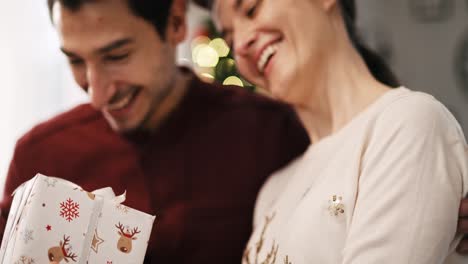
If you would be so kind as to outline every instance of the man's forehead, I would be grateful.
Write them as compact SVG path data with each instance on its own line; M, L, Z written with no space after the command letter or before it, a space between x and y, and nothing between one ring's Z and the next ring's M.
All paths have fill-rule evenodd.
M134 39L145 37L148 32L154 32L153 26L142 22L126 9L126 5L119 7L116 5L112 6L97 2L92 5L84 5L78 10L71 10L65 7L58 5L54 5L54 23L56 27L61 45L63 50L69 53L81 54L96 53L102 53L102 51L107 51L113 48L123 46L122 40L125 40L125 44L131 43Z
M136 25L134 24L140 24L140 18L134 15L128 7L125 1L112 1L103 1L87 2L85 3L77 9L70 9L69 7L62 4L55 4L53 7L53 15L52 13L53 20L56 25L60 23L65 25L68 27L74 27L79 29L88 28L93 29L100 28L115 27L119 29L127 28L130 29Z

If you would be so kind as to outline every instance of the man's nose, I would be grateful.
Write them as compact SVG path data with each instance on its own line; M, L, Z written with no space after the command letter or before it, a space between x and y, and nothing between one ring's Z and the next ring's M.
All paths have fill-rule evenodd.
M101 109L107 105L114 92L115 92L112 85L111 79L107 73L103 70L101 70L97 67L89 67L87 71L88 93L90 100L92 106L97 109Z

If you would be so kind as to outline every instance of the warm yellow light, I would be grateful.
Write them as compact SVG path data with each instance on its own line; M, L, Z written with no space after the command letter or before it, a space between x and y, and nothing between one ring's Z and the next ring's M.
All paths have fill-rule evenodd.
M229 58L230 59L226 59L226 64L231 67L235 66L235 61L234 60Z
M229 55L230 49L224 40L220 38L216 38L209 43L210 48L211 47L218 53L219 57L225 57Z
M201 73L200 75L201 79L207 82L212 83L214 80L214 76L208 73Z
M206 44L208 45L210 43L211 39L206 36L201 36L194 38L191 43L191 46L192 50L197 46L201 44Z
M239 86L244 87L243 83L241 79L235 76L229 76L231 77L227 77L224 81L223 84L226 85L235 85Z
M200 44L196 46L192 49L192 61L195 63L197 63L197 59L198 53L203 46L203 45L207 45L205 44Z
M195 62L201 67L214 67L218 64L219 60L219 57L217 52L211 47L205 44L200 44L202 45L195 47L196 51L194 51Z

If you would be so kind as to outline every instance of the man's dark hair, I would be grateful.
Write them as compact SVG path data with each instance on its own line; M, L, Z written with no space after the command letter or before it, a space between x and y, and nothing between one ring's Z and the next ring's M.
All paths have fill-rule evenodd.
M163 39L165 35L165 31L167 27L169 15L173 0L126 0L128 6L135 16L140 17L147 21L148 23L152 24ZM52 9L54 4L58 2L64 7L72 11L76 11L80 9L83 4L88 3L99 1L100 0L48 0L48 6L51 17L52 17Z

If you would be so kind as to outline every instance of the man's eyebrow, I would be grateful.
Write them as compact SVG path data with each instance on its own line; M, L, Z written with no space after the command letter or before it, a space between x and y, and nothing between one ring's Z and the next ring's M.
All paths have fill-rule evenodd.
M117 40L103 47L98 49L98 53L102 53L100 54L106 53L115 49L119 48L132 42L132 39L128 38L123 39Z
M72 52L66 50L65 48L61 47L60 49L62 52L63 53L68 57L77 57L77 55Z
M133 40L129 38L127 38L123 39L117 40L105 46L98 49L97 52L98 53L103 54L128 44L132 42L133 42ZM79 56L72 52L67 50L63 47L61 47L60 50L68 57L77 57Z

